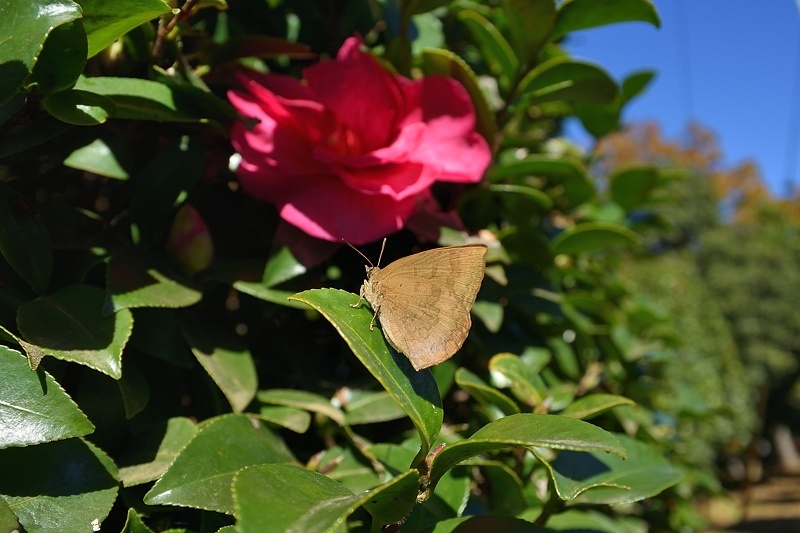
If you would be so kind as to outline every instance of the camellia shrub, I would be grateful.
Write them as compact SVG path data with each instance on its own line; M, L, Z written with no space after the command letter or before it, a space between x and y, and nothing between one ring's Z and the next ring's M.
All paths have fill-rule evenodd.
M605 176L592 176L584 150L557 136L565 119L576 120L597 139L617 129L625 104L645 88L653 74L643 71L618 82L593 62L572 58L560 44L578 30L626 21L659 25L656 9L648 0L620 0L612 10L593 0L313 2L298 0L165 3L161 0L9 0L2 8L0 104L0 530L51 531L340 531L563 530L636 531L682 525L669 512L694 491L671 436L682 421L660 418L643 384L664 340L651 332L665 320L627 290L615 267L641 249L640 231L658 229L662 221L642 215L670 177L651 167L628 168ZM412 253L446 245L484 244L487 265L466 342L451 359L420 371L387 343L369 305L357 304L366 261L343 242L348 241L376 263L386 236L383 266ZM448 320L449 308L438 306L430 327Z

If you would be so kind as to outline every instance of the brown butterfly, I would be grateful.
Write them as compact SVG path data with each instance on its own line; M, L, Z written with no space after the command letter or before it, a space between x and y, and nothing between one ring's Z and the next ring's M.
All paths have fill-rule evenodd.
M474 303L484 275L487 247L482 243L433 249L399 259L382 269L371 264L366 267L367 277L360 290L359 301L351 307L358 307L364 298L375 312L369 329L371 330L377 317L386 339L393 348L407 356L417 371L446 361L463 345L471 326L470 311Z

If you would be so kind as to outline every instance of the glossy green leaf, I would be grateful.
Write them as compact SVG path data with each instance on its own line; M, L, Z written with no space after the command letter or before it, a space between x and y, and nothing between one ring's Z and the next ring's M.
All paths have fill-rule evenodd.
M0 531L6 531L11 532L20 531L20 525L15 515L6 502L0 497Z
M146 526L133 508L129 508L127 518L121 533L152 533L152 530Z
M236 505L237 526L241 531L285 532L320 532L337 531L353 512L364 505L370 512L377 526L399 521L411 510L416 498L418 480L416 470L410 470L372 490L358 495L354 494L342 485L322 475L304 468L290 465L257 465L241 471L236 477L233 488Z
M82 16L80 6L71 0L6 0L0 8L0 14L3 18L3 24L0 28L0 98L0 106L17 93L32 70L39 56L42 52L43 44L51 32L57 27Z
M477 300L473 306L471 311L474 316L482 322L487 329L492 333L498 333L502 325L505 312L503 305L499 303L485 300Z
M518 474L509 466L497 461L475 461L470 464L478 464L492 491L488 495L489 501L494 514L505 516L515 516L522 512L528 505L523 486Z
M547 521L548 531L563 532L591 531L593 533L635 533L647 530L647 524L633 517L612 517L597 510L569 509L561 513L555 514Z
M345 419L349 425L369 424L399 419L406 416L404 411L396 402L391 395L384 391L381 392L364 394L359 398L353 401L347 403Z
M493 182L529 176L545 177L554 184L558 185L564 200L569 204L565 207L573 207L586 201L594 195L594 186L583 163L575 158L538 154L529 156L520 160L499 165L491 170L490 179Z
M615 202L627 210L643 207L647 202L652 191L659 184L660 178L659 173L656 168L640 167L626 169L615 173L609 177L610 182L609 191L614 202Z
M0 158L4 158L38 146L61 135L73 128L73 125L65 123L48 114L43 114L41 117L21 124L11 129L0 137Z
M102 451L90 443L77 438L21 448L9 448L0 450L0 498L5 500L27 532L66 532L91 531L93 524L99 526L108 514L117 496L118 488L117 470L110 458Z
M376 472L375 465L370 463L365 456L364 450L358 450L353 445L334 446L325 450L320 456L315 456L307 467L319 472L324 472L325 476L340 483L352 492L357 494L380 485L383 480ZM408 469L410 461L396 472L402 472ZM416 449L410 452L413 459Z
M626 102L641 94L654 78L656 74L654 71L641 71L630 74L622 81L621 88L622 94Z
M478 82L477 77L467 63L457 55L449 50L437 49L425 49L422 55L422 69L428 75L438 74L453 78L464 86L469 94L475 108L476 118L476 131L481 134L492 147L495 143L495 138L497 134L497 125L495 115L488 102Z
M434 457L429 481L433 487L439 478L448 470L466 459L484 453L517 447L537 447L566 450L607 452L625 458L626 450L615 436L596 426L576 419L554 415L544 415L523 413L508 416L485 425L469 438L447 446Z
M164 308L179 308L192 306L202 299L202 293L193 287L169 266L143 249L129 248L112 252L107 271L107 287L108 299L105 312L114 312L124 309L145 307Z
M542 46L547 42L556 20L556 9L554 0L501 0L501 4L504 9L516 55L522 65L534 64Z
M641 237L626 227L611 223L593 222L584 223L568 228L560 233L551 243L551 249L554 254L575 254L588 251L620 247L626 248L635 247L641 244Z
M103 315L104 291L93 286L83 285L73 285L65 288L52 295L27 302L20 306L17 316L17 326L24 339L46 353L60 359L85 365L104 373L118 380L122 373L121 358L123 349L133 329L133 319L129 310L124 309L112 315Z
M493 356L489 363L489 369L493 374L495 382L499 381L499 376L502 376L506 386L510 387L513 394L521 401L531 406L536 406L541 404L546 394L544 383L538 373L540 369L528 365L519 357L513 354L504 353Z
M637 21L646 22L660 28L660 19L655 7L650 0L566 0L559 6L552 38L557 39L571 32L586 29L622 22Z
M176 214L176 207L182 198L189 194L200 180L205 170L206 155L201 147L201 140L191 137L176 138L177 139L156 153L139 175L130 205L130 219L140 231L146 242L156 237L163 237L164 230L171 226Z
M275 289L266 287L263 282L253 282L238 280L231 284L236 290L259 299L265 301L284 306L297 309L307 309L306 305L290 299L294 292Z
M85 126L92 126L102 124L115 113L116 107L110 99L104 96L81 90L67 90L50 95L42 101L43 107L52 115L61 121L72 125Z
M108 178L123 180L129 180L133 159L126 145L114 136L107 138L96 138L90 143L72 152L63 162L65 166L72 168L89 172Z
M79 0L84 17L83 21L85 25L89 43L88 50L89 57L94 56L123 35L138 25L170 12L170 6L162 0Z
M501 392L487 384L476 375L465 368L459 368L455 376L455 381L459 387L466 391L480 403L486 407L491 406L495 406L505 415L515 414L520 412L519 408L513 400Z
M281 406L262 406L259 411L258 416L266 421L286 428L297 433L301 434L306 432L310 426L311 420L311 416L307 411L291 407Z
M342 411L332 405L330 400L320 395L304 391L291 389L270 389L257 392L257 400L263 403L287 406L305 410L321 414L331 419L339 425L344 425L344 415Z
M206 122L213 118L218 118L218 114L202 108L185 96L187 92L198 98L209 98L208 94L201 96L191 89L180 89L156 81L134 78L100 77L87 78L79 78L74 88L83 91L103 96L112 101L115 107L114 118L123 119L148 120L163 122Z
M118 461L120 478L124 487L135 486L154 481L161 477L180 452L194 437L198 430L196 425L188 418L176 417L159 424L140 437L133 440L128 447L120 456Z
M553 202L550 196L539 190L526 185L492 183L488 186L489 190L500 197L506 196L516 198L523 198L527 200L539 210L544 211L550 210L553 206Z
M492 516L463 516L442 521L437 523L431 533L477 533L490 532L519 533L552 533L552 531L525 520L510 517Z
M419 433L421 441L421 449L415 460L415 465L426 456L441 428L444 417L438 390L429 370L415 371L406 357L391 350L383 338L380 328L369 329L372 318L372 312L365 307L353 308L349 306L358 301L358 296L344 291L329 289L319 289L299 293L291 298L305 303L317 310L331 323L347 343L355 355L407 414Z
M266 463L294 463L295 459L282 440L257 419L241 415L223 415L205 422L198 433L182 450L164 474L144 497L145 504L154 505L176 505L216 511L228 514L234 514L234 503L231 490L234 475L244 467Z
M15 446L25 446L87 435L94 430L94 426L50 374L42 370L32 371L25 357L18 352L4 346L0 346L0 367L2 371L4 385L0 389L0 418L3 422L0 428L0 448Z
M627 398L617 395L602 393L596 393L585 396L574 401L559 413L560 415L580 419L590 419L614 407L622 405L635 405L635 402Z
M238 336L208 321L194 313L185 313L180 316L181 329L192 352L229 401L234 412L241 412L248 406L255 396L257 389L258 379L252 355Z
M479 46L484 61L493 75L498 77L502 87L508 88L516 78L519 67L519 63L510 45L496 27L487 19L475 11L469 10L463 10L458 13L458 18L468 29Z
M288 246L283 246L270 257L265 267L262 279L263 284L267 287L271 287L303 274L307 272L307 267L297 259Z
M49 234L44 222L27 200L8 184L0 181L0 254L18 275L28 283L34 291L42 293L49 283L52 271L52 248Z
M74 84L80 75L86 63L87 53L87 41L82 19L76 19L55 27L48 36L33 68L31 74L25 82L26 88L41 95L47 95L68 89Z
M608 454L592 453L580 453L572 451L559 452L554 462L548 461L534 450L538 457L547 467L553 479L557 493L564 500L596 504L621 504L635 502L655 495L679 482L683 474L675 468L658 452L641 442L624 435L616 435L628 453L626 459Z
M600 103L608 103L614 100L618 93L618 86L603 69L589 62L576 60L568 56L559 56L541 64L527 74L520 83L518 89L520 97L528 104L534 104L557 101L562 101Z

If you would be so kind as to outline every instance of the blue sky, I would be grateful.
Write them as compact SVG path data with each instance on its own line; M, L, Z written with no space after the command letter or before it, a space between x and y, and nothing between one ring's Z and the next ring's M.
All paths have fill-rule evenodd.
M773 194L784 195L787 181L792 181L795 188L800 188L800 43L800 12L795 0L653 0L662 18L660 30L646 23L625 23L573 33L567 46L573 55L599 63L619 80L633 72L646 69L656 69L657 76L647 91L627 107L623 118L625 122L653 120L661 124L663 133L670 138L677 138L690 120L696 120L716 133L727 164L732 165L747 159L755 161Z

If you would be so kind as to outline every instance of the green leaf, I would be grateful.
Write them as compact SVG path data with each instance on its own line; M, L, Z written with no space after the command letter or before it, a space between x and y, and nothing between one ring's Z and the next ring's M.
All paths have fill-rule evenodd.
M254 282L238 280L232 283L232 287L244 294L246 294L258 299L287 307L298 309L307 309L306 305L289 299L295 292L275 289L266 287L263 282Z
M42 101L43 107L52 115L61 121L72 125L85 126L92 126L104 123L116 110L114 103L108 97L81 90L67 90L50 95Z
M615 436L596 426L576 419L554 415L525 414L511 415L492 422L484 426L467 439L457 442L446 447L434 457L430 477L430 485L434 486L440 477L448 470L466 459L484 453L516 447L538 447L565 450L590 451L605 452L625 457L626 451Z
M519 63L511 47L497 28L486 18L472 10L463 10L457 13L458 18L468 29L480 48L482 58L494 76L499 77L501 87L508 88L516 78L519 67Z
M552 254L575 254L588 251L618 247L635 247L641 245L641 238L638 234L623 226L611 223L593 222L579 224L562 231L551 243Z
M234 514L234 503L231 492L234 475L244 467L266 463L294 463L295 459L282 440L255 418L234 414L220 416L209 420L202 425L199 432L179 454L169 468L144 497L144 501L149 505L175 505L209 510L230 514Z
M115 106L114 118L122 119L149 120L163 122L207 122L213 118L219 118L219 114L207 109L203 109L198 103L187 97L187 93L196 100L210 98L199 89L181 89L158 82L135 78L101 77L89 78L81 77L73 88L107 97Z
M641 94L650 83L655 76L655 71L640 71L629 75L622 81L621 89L624 100L626 102Z
M196 425L189 418L176 417L159 424L140 437L133 440L121 455L118 461L120 479L125 487L135 486L154 481L163 475L182 449L194 438L198 430Z
M63 91L72 87L82 72L86 63L87 53L87 44L86 35L81 18L56 26L48 36L31 74L25 82L26 88L43 96Z
M26 530L31 533L56 531L65 532L92 531L92 524L99 525L109 513L117 495L118 489L117 469L107 455L90 443L78 438L40 445L0 450L0 498L4 499Z
M630 168L614 173L609 177L610 183L609 191L614 202L615 202L627 210L643 207L655 187L659 184L660 178L659 172L655 168L643 167L638 167L634 168Z
M593 453L559 452L554 462L546 460L535 449L534 452L549 470L559 497L564 500L595 504L621 504L630 503L654 496L669 487L678 483L683 476L681 472L672 466L662 455L643 443L624 435L616 435L627 451L626 459L606 454Z
M481 134L490 146L494 145L497 132L497 125L495 115L486 99L485 95L478 82L476 75L465 61L451 51L439 49L425 49L422 54L422 68L426 75L438 74L453 78L464 86L469 94L475 108L476 118L476 131Z
M18 92L34 67L49 34L57 27L82 16L80 6L71 0L6 0L0 10L4 22L0 29L0 105L4 104Z
M44 114L37 119L25 122L11 129L0 138L0 159L16 154L45 143L59 136L65 132L73 128L73 125L65 123L48 114ZM0 71L4 68L0 65Z
M554 533L550 530L536 525L531 522L521 519L509 517L491 516L463 516L442 521L437 523L431 533L466 533L493 532L520 533Z
M262 283L267 287L272 287L279 284L306 273L307 267L295 257L289 246L284 246L271 255L265 267L262 278Z
M68 167L89 172L112 179L129 180L133 161L132 157L126 145L117 136L108 138L96 138L89 144L75 150L64 160L63 164Z
M79 0L84 15L83 19L88 37L88 56L92 57L132 29L145 22L170 12L170 6L161 0Z
M487 384L476 375L465 368L459 368L455 376L455 381L459 387L466 391L485 407L493 406L499 409L502 414L507 415L519 413L519 408L513 400L501 392Z
M540 49L548 41L556 19L555 1L551 0L501 0L501 4L504 9L515 51L520 63L524 65L531 64L538 56Z
M41 369L31 371L26 359L21 353L0 345L0 367L2 371L4 385L0 389L0 418L3 422L0 426L0 449L12 446L24 446L83 436L94 431L94 426L50 374Z
M358 301L358 296L344 291L329 289L317 289L296 294L292 299L305 303L320 312L334 327L345 340L355 355L408 415L420 434L421 448L413 464L421 462L431 448L441 428L443 417L441 402L436 384L429 370L415 371L406 357L390 350L379 328L370 331L369 327L372 320L372 312L365 307L353 308L349 306Z
M521 99L527 104L537 104L546 102L561 101L599 103L606 103L613 102L619 91L615 82L603 69L589 62L576 60L568 56L558 56L538 66L527 74L519 84L518 91Z
M347 424L351 425L368 424L382 422L399 419L404 417L405 413L390 394L384 391L373 393L367 393L360 395L360 397L346 404L347 411L345 417Z
M306 432L310 426L311 420L311 416L307 411L291 407L279 406L262 406L259 411L258 416L266 421L286 428L297 433L301 434Z
M319 532L338 531L354 511L363 506L373 515L374 525L378 526L398 521L405 517L414 505L417 492L418 477L416 470L409 470L378 487L359 495L354 494L339 483L321 474L297 466L264 464L244 469L236 476L233 489L236 505L237 526L241 531L290 532Z
M146 526L133 508L129 508L127 518L121 533L153 533L151 529Z
M532 155L520 160L499 165L491 170L490 181L495 182L515 178L531 176L543 176L549 178L553 185L557 184L569 206L576 206L590 199L595 193L594 186L583 163L576 159L572 158L548 155Z
M54 294L22 304L17 313L17 325L24 339L44 352L57 358L85 365L104 373L118 380L122 375L121 358L123 349L132 331L133 319L129 310L123 310L106 317L102 312L105 296L103 290L87 285L73 285L65 288Z
M536 406L541 404L546 394L545 385L541 378L538 374L541 368L529 366L517 354L501 353L492 357L489 363L489 369L495 377L494 381L499 381L499 376L502 376L506 386L510 387L514 395L521 401L531 406Z
M557 39L571 32L622 22L635 21L647 22L656 27L660 27L660 19L655 7L649 0L565 0L559 7L552 36L553 39Z
M180 317L181 330L194 355L209 375L219 387L230 403L234 412L241 412L248 406L255 396L257 389L258 379L251 352L247 350L238 336L225 330L220 326L204 319L197 313L182 313Z
M141 231L142 235L146 238L156 235L163 236L164 230L172 225L179 200L187 195L200 180L205 169L206 156L200 145L201 141L196 138L186 137L176 140L158 152L142 171L137 181L130 207L130 219Z
M509 466L497 461L473 461L469 464L479 465L488 485L492 488L488 498L493 514L508 516L515 516L522 512L528 505L522 482L519 477Z
M11 532L20 531L20 527L19 522L7 503L0 497L0 531Z
M107 299L105 310L111 313L124 309L147 307L158 308L180 308L192 306L202 300L202 293L189 285L189 283L156 257L142 249L127 248L115 251L111 255L107 270Z
M533 204L537 210L544 211L550 210L553 206L553 202L550 196L535 188L525 185L505 184L493 183L488 186L490 191L501 197L506 196L516 198L522 198L529 201L528 205Z
M589 419L600 414L609 409L622 405L635 405L635 402L627 398L617 395L601 393L595 393L583 397L572 402L563 410L559 414L563 416L567 416L579 419Z
M0 254L18 275L31 285L32 290L42 293L49 283L52 271L52 248L48 231L43 220L21 195L8 184L0 182Z
M270 389L257 392L257 400L263 403L287 406L305 410L321 414L329 418L342 427L344 424L344 414L338 409L331 404L330 400L322 396L312 393L304 391L291 389Z

